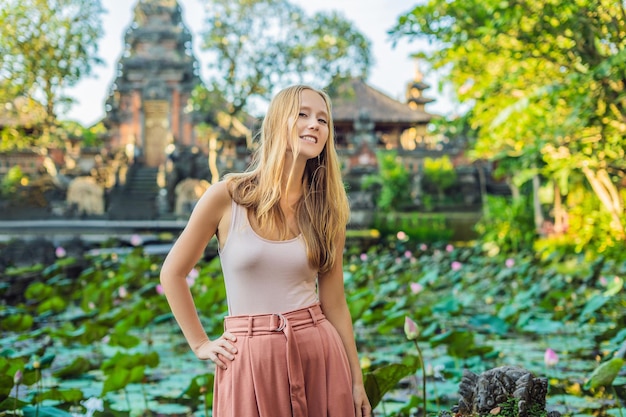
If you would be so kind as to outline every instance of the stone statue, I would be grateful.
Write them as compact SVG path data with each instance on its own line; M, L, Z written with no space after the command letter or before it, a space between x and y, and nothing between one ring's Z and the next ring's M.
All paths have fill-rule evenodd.
M103 187L99 185L93 177L78 177L71 182L68 187L66 200L69 207L75 207L78 214L93 215L100 215L104 214L105 205L104 200L104 191Z
M207 189L208 189L209 185L208 181L189 178L187 178L178 183L175 188L176 201L175 212L176 215L183 216L189 215L197 202Z
M502 366L485 371L478 375L468 370L464 370L459 389L460 399L458 405L451 409L455 416L487 415L495 409L513 398L517 405L519 417L533 417L529 414L531 410L545 410L548 387L548 382L546 378L535 377L532 373L522 368L513 366ZM548 414L549 417L559 417L560 413L553 411Z
M212 177L208 162L207 156L197 147L188 147L177 145L166 161L165 176L165 187L167 191L167 199L168 211L175 211L177 204L177 187L180 182L188 178L202 180L210 182Z

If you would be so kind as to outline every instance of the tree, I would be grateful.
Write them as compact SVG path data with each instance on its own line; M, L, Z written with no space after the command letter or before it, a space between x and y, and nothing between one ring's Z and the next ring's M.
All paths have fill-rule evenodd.
M478 134L473 151L474 157L494 161L507 160L508 174L517 186L536 177L543 179L542 186L552 186L554 192L554 207L560 207L560 197L586 180L611 220L612 238L619 240L625 239L623 192L626 169L626 15L624 3L607 0L584 0L565 2L557 0L431 0L401 17L392 32L398 37L427 37L439 43L440 49L424 53L435 68L449 70L446 80L458 88L460 100L474 103L471 122Z
M0 12L0 24L3 28L0 34L0 86L4 87L0 94L1 98L11 100L20 95L43 104L45 111L45 117L42 128L42 136L39 145L44 145L52 139L57 120L57 112L60 106L71 104L71 99L64 95L64 90L76 84L82 77L90 74L93 66L101 62L97 55L97 41L103 33L100 17L104 11L99 0L3 0L3 6Z
M213 89L219 91L231 104L228 112L234 116L248 107L256 98L266 102L278 87L297 82L308 82L325 87L338 78L350 76L366 77L371 61L369 40L355 29L352 24L337 13L319 13L309 18L300 8L286 0L210 0L206 7L207 16L203 47L214 54L213 74L210 80Z
M443 203L446 189L447 190L457 182L457 174L453 164L448 155L444 155L443 157L437 158L432 158L428 157L424 158L423 165L424 179L427 184L434 186L437 192L440 202Z
M310 31L305 37L306 42L303 52L303 59L306 64L298 70L307 75L302 80L308 81L332 88L343 80L350 77L359 77L366 79L373 60L370 54L371 42L355 28L351 22L345 19L342 15L335 11L325 12L317 12L313 17L313 25L305 27Z
M4 152L19 149L29 148L36 140L35 138L41 135L41 127L45 120L46 116L44 107L38 102L30 98L15 94L11 86L4 86L0 81L0 152Z
M410 174L400 160L396 151L383 151L378 153L379 171L377 174L364 176L361 186L364 191L373 188L374 186L378 187L378 194L376 197L376 205L379 212L385 212L391 210L396 210L401 206L402 202L407 202L407 192L410 186Z

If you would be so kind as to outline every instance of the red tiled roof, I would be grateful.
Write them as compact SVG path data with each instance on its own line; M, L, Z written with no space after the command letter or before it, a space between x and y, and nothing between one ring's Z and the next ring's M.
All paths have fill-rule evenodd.
M427 123L436 116L426 112L412 109L405 103L400 102L392 98L367 84L362 80L357 78L353 78L336 88L336 93L331 96L333 108L333 117L335 122L339 122L352 121L361 111L365 110L373 121L379 123L393 123L406 124Z

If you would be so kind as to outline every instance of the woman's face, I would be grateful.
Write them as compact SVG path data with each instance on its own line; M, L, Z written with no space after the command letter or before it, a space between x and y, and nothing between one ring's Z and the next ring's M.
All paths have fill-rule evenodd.
M322 151L329 137L329 117L326 104L323 98L316 92L305 88L301 93L301 102L296 127L300 143L300 155L308 159L317 157Z

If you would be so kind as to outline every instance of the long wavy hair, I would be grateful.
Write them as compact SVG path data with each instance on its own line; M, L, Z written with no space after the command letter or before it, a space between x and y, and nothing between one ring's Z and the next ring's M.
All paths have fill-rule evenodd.
M329 137L319 157L308 159L302 178L294 178L293 164L287 178L287 190L293 181L302 181L303 194L296 205L296 217L299 230L305 242L309 264L321 273L327 272L335 265L337 238L345 229L349 216L349 205L341 175L340 165L334 142L334 130L330 99L326 93L306 85L295 85L282 90L272 100L262 124L260 134L260 144L254 153L249 169L242 173L228 174L225 178L229 183L229 190L234 201L252 211L260 228L267 230L278 230L281 238L286 239L290 233L286 222L286 218L279 203L283 193L281 185L285 166L285 156L290 147L295 161L299 153L300 143L296 126L301 104L301 92L307 89L318 93L324 100L328 117Z

